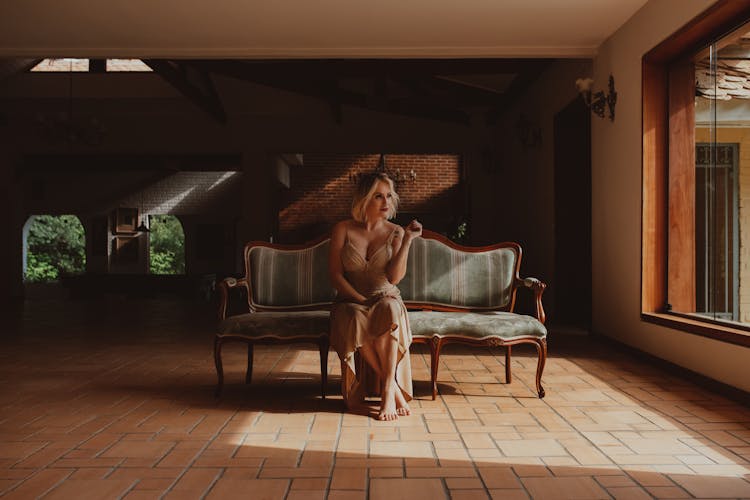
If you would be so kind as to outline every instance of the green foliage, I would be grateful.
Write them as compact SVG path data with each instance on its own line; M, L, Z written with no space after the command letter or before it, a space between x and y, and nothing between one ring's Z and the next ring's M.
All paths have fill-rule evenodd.
M184 234L182 226L177 217L169 215L151 215L149 219L150 223L150 268L152 274L185 274L184 244Z
M49 215L33 216L27 238L27 267L24 279L29 282L51 282L63 276L83 273L85 269L85 235L83 227L77 217L72 215L53 216Z

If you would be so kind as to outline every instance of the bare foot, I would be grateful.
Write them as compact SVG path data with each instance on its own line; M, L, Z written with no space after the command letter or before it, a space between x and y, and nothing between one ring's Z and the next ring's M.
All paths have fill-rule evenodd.
M392 379L389 383L385 383L381 396L381 408L377 418L382 421L392 421L397 419L398 417L395 398L395 393L399 391L395 383Z
M396 411L399 416L406 416L411 415L411 410L401 390L397 387L395 391L395 395Z

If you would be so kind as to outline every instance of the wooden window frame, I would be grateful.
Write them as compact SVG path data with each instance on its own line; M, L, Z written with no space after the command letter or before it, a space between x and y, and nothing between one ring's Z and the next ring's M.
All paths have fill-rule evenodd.
M642 60L642 182L642 243L641 316L642 320L722 341L750 347L750 325L746 328L684 314L667 311L668 283L680 286L669 298L678 309L687 310L695 303L695 262L694 207L679 196L687 184L694 187L695 179L694 136L695 114L684 112L694 100L694 78L687 73L693 71L692 56L715 39L732 31L750 19L750 0L720 0L686 25L645 54ZM667 262L680 262L680 273L675 272L676 266L669 267Z

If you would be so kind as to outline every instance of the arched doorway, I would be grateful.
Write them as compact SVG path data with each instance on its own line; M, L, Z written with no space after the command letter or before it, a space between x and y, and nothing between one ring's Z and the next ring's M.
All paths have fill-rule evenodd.
M149 215L149 222L150 229L149 236L149 265L151 274L168 275L176 275L185 274L185 237L183 228L179 219L173 215Z
M84 273L86 262L85 239L85 230L79 218L74 215L36 215L29 217L23 228L23 273L24 281L30 283L47 283L57 281L62 277Z

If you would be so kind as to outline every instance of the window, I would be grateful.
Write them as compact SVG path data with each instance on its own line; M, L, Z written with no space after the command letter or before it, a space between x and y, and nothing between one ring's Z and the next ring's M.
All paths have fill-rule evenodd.
M57 58L55 59L44 59L31 69L32 72L90 72L90 60L77 58ZM153 70L140 59L106 59L105 68L107 72L150 72Z
M74 215L37 215L29 218L24 227L24 282L41 283L56 281L63 277L84 273L86 260L85 243L85 231L78 217Z
M89 59L63 58L59 58L57 59L45 59L32 68L30 71L35 72L89 72Z
M150 270L152 274L169 275L185 274L185 238L182 224L176 216L170 215L149 215L150 232L148 233L150 246L149 259Z
M140 59L106 59L106 72L150 72L153 70Z
M721 1L643 57L643 209L642 316L647 320L736 343L750 346L750 23L743 25L737 21L750 20L750 2Z

